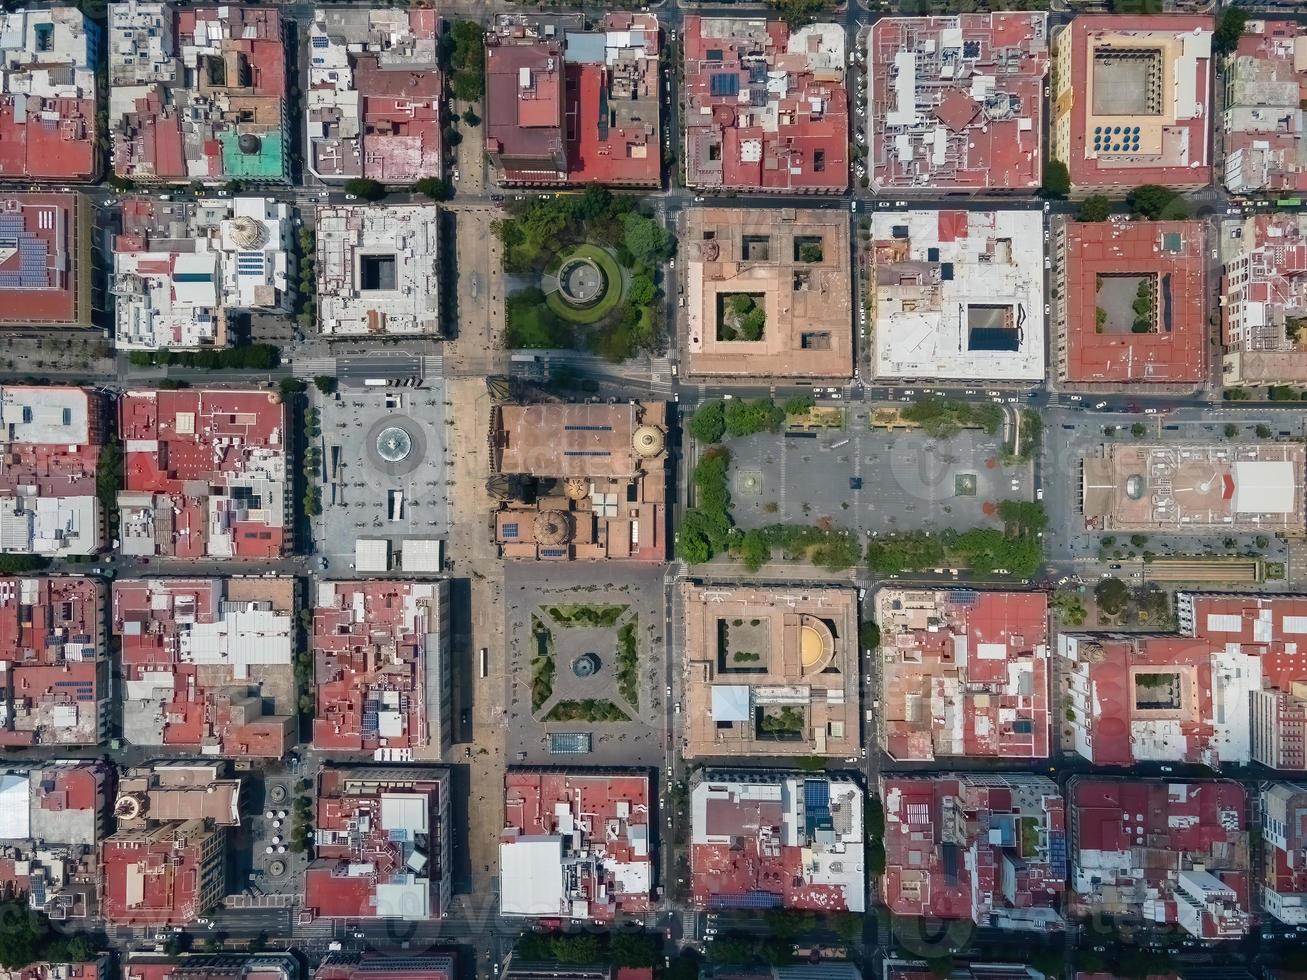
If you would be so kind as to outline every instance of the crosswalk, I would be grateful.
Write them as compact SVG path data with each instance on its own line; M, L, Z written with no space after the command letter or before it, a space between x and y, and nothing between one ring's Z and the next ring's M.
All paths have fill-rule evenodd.
M320 356L318 357L306 357L296 358L292 363L292 370L295 378L312 378L318 376L336 376L336 358L332 356Z

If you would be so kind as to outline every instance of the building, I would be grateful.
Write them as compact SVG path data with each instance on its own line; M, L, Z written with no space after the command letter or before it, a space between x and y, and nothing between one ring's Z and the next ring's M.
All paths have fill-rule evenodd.
M1272 783L1262 785L1257 799L1258 817L1262 838L1262 867L1258 882L1258 905L1285 925L1307 926L1307 786L1291 783Z
M1158 184L1178 190L1198 189L1212 182L1211 112L1213 17L1157 15L1133 16L1082 14L1054 35L1052 73L1053 83L1049 156L1066 164L1076 192L1122 192L1144 184Z
M0 13L0 180L90 181L98 177L96 108L97 104L96 70L102 46L102 32L98 24L72 5L35 9L20 8Z
M1045 980L1046 975L1030 966L1019 963L991 963L963 962L955 965L944 980ZM923 960L907 960L887 956L882 962L881 980L939 980L938 976L931 968L933 964Z
M1101 383L1199 384L1206 380L1208 343L1205 241L1205 227L1202 221L1147 222L1115 220L1095 223L1055 222L1053 325L1059 379L1064 382Z
M505 775L505 813L499 848L500 914L511 916L542 916L609 922L618 913L640 914L652 909L654 867L652 855L649 775L578 770L560 771L509 771Z
M325 769L319 774L314 855L305 874L303 912L312 917L351 919L398 919L414 921L442 918L448 909L451 895L450 776L447 769L386 768Z
M112 980L117 976L110 966L110 957L108 953L93 954L91 961L78 963L62 962L38 961L21 968L11 969L0 968L0 980Z
M976 211L915 211L900 212L876 211L872 217L870 248L874 286L870 288L874 372L881 379L1039 381L1045 378L1043 216L1034 210Z
M1066 885L1067 843L1064 802L1056 783L1047 777L1022 774L959 774L887 775L880 776L880 797L885 808L886 869L880 889L887 908L897 916L970 920L980 927L1043 932L1064 929L1060 908Z
M97 913L97 845L106 831L107 797L112 778L112 767L98 761L76 761L0 768L0 837L5 842L0 854L0 900L17 900L57 921L93 918Z
M683 211L684 231L680 241L685 263L686 318L685 371L691 376L847 379L853 374L849 223L844 212L786 208L781 211L719 208L694 208Z
M861 749L857 600L852 589L792 587L736 588L687 582L680 586L684 620L685 679L684 748L685 757L813 756L840 757L856 756Z
M286 458L286 407L273 391L225 390L128 390L119 401L119 432L124 444L124 489L118 494L120 549L123 555L190 559L199 558L274 559L289 548Z
M1307 737L1304 733L1307 668L1299 663L1297 634L1307 630L1307 596L1205 594L1181 592L1176 594L1177 634L1138 635L1061 633L1057 643L1068 685L1068 706L1075 717L1065 725L1073 730L1076 752L1097 765L1130 765L1139 761L1203 763L1212 767L1256 761L1275 769L1307 769Z
M105 438L105 401L92 390L73 387L0 385L0 447L5 463L0 472L0 552L59 558L96 553L103 544L104 534L96 478L100 450Z
M324 958L313 974L313 980L454 980L456 958L453 952L432 951L405 956L366 953L360 954L333 953Z
M115 344L121 350L160 350L195 349L228 346L228 314L243 310L288 311L292 221L289 204L262 197L169 202L142 196L127 199L122 206L122 233L113 237L114 267L110 288L115 308Z
M1248 23L1225 67L1223 108L1224 184L1234 194L1307 192L1307 112L1302 104L1307 100L1307 27L1293 21L1257 20Z
M891 758L901 761L931 761L939 757L1040 759L1049 755L1050 722L1049 703L1050 658L1047 595L1042 592L1007 592L882 588L876 595L876 621L881 631L881 746Z
M1241 939L1250 928L1249 802L1244 787L1233 781L1186 782L1077 776L1069 782L1073 911L1081 915L1101 915L1178 927L1203 941Z
M289 176L286 45L280 14L275 8L243 4L235 5L181 7L145 0L125 0L109 7L109 116L114 174L141 183L285 182Z
M491 424L492 460L491 496L501 501L494 518L495 539L503 557L549 560L612 559L662 561L666 553L666 403L636 403L624 404L564 404L500 405L493 408Z
M190 924L220 903L225 893L226 831L209 827L203 820L193 819L118 830L100 845L101 882L100 889L101 914L107 924L117 926L169 926Z
M51 577L8 578L0 578L0 745L9 748L60 745L95 745L102 741L107 733L110 684L104 621L105 586L95 578Z
M980 191L1034 191L1042 183L1043 92L1049 61L1047 14L1034 12L1004 13L930 17L889 17L874 21L867 41L868 119L868 169L871 186L879 192Z
M841 194L849 187L849 126L847 93L844 83L846 33L842 25L827 23L809 25L791 34L785 23L760 19L687 15L683 21L684 81L683 85L684 169L686 185L698 190Z
M0 318L5 324L42 328L80 328L92 326L92 257L94 210L89 198L73 193L7 193L0 203L0 237L4 244L0 251ZM6 15L0 14L0 24Z
M240 825L241 779L227 777L227 764L222 762L196 763L180 761L156 763L150 766L122 770L119 775L113 815L119 828L147 826L151 824L172 821L201 820L214 827L227 827Z
M1307 323L1307 214L1285 212L1251 215L1240 224L1224 224L1221 236L1225 265L1222 284L1223 380L1224 386L1254 386L1307 383L1307 336L1302 336Z
M298 962L291 953L263 952L251 954L231 952L215 953L185 953L172 957L151 952L127 951L122 965L121 980L298 980L300 973Z
M700 769L690 779L690 888L692 906L701 909L746 909L775 908L861 912L865 910L866 877L863 822L864 793L849 777L836 773L806 774L755 769L722 771Z
M434 10L414 8L407 10L316 7L308 32L310 56L305 101L307 136L306 169L321 181L362 177L390 184L407 184L442 174L441 110L443 79L438 64L438 37L441 21Z
M449 748L452 735L452 677L449 620L449 581L428 582L317 582L312 634L317 709L313 721L313 745L323 751L371 752L377 761L410 761L415 758L439 759Z
M1179 533L1246 532L1281 532L1296 536L1304 534L1304 467L1307 457L1302 444L1270 442L1195 445L1134 442L1101 445L1095 454L1081 458L1081 506L1086 528L1093 531Z
M112 630L121 643L123 734L128 743L144 746L166 746L208 756L280 759L295 741L296 689L293 664L294 579L245 577L224 579L183 578L118 580L113 583Z
M595 184L631 187L658 187L662 179L662 149L660 138L661 33L657 16L651 13L609 12L597 31L585 31L579 22L560 37L556 25L530 26L522 15L501 15L486 37L485 149L503 185Z
M368 338L384 335L435 335L440 333L440 211L433 205L326 205L318 208L316 222L317 294L321 332L329 337Z

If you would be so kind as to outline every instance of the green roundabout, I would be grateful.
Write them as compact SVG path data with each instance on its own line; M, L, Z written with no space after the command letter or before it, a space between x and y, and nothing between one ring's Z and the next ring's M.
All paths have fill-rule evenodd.
M561 319L579 325L595 324L611 313L621 301L625 288L623 273L616 260L608 251L596 245L582 244L564 250L549 264L544 276L557 282L556 288L546 290L546 304L549 310Z

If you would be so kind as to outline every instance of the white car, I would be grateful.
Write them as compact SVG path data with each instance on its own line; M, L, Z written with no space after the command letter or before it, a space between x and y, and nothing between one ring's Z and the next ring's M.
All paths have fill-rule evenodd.
M1106 407L1107 403L1105 401L1101 401L1094 406L1095 410L1100 410Z
M1152 415L1157 414L1158 409L1150 407L1146 409L1144 414L1148 415Z
M858 203L855 199L850 202L850 207L851 213L855 213L857 211Z

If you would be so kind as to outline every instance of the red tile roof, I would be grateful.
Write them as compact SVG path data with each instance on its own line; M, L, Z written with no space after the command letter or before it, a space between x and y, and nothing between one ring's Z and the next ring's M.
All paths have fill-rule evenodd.
M1202 221L1112 221L1097 223L1067 222L1062 260L1065 278L1066 344L1063 368L1066 380L1085 383L1110 382L1193 383L1206 379L1208 335L1205 276L1205 229ZM1154 329L1143 333L1134 333L1131 325L1103 295L1103 277L1120 277L1155 277ZM1109 318L1100 328L1097 312L1103 308ZM1135 296L1132 292L1125 300L1127 308Z

